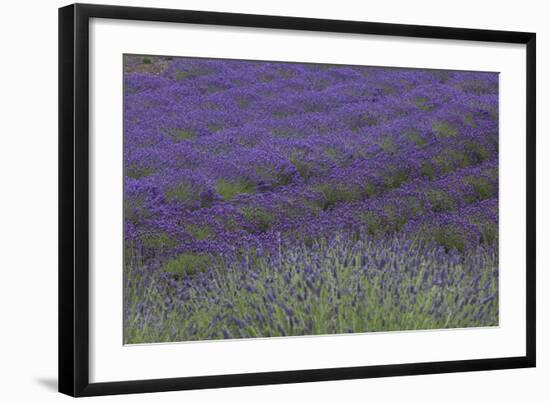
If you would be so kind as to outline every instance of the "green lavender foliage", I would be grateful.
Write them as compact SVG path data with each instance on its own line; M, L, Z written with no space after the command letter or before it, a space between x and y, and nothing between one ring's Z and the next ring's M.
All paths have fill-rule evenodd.
M256 337L292 336L402 330L437 329L460 327L494 326L498 324L498 259L496 246L481 246L465 253L446 252L440 247L427 247L396 238L378 241L366 236L357 241L338 235L330 241L318 240L311 246L302 245L271 255L259 255L257 250L250 249L239 259L209 262L200 256L184 255L173 259L178 268L190 268L186 275L176 277L163 273L166 263L143 274L143 267L129 264L126 271L125 290L128 303L124 339L130 344L164 341L180 341ZM203 266L202 271L194 270L197 264Z

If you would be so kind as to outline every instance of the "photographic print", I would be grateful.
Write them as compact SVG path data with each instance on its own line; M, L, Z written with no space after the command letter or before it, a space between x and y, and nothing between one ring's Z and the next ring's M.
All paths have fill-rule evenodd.
M124 344L419 330L486 327L499 325L498 179L499 73L485 72L139 55L123 55L124 93L124 197Z

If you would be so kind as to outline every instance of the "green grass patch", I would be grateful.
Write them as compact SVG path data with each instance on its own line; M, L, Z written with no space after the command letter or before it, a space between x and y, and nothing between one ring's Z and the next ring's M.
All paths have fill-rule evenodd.
M427 143L427 140L420 135L417 130L413 129L408 129L410 130L406 130L403 134L405 137L416 145L416 147L420 149L425 147Z
M208 72L199 68L195 67L194 68L190 68L179 70L174 73L174 78L178 81L186 79L193 79L200 76L208 74Z
M186 229L194 238L198 240L202 240L209 239L213 237L213 233L212 229L208 226L189 225L191 226L186 227Z
M385 95L389 95L393 94L396 90L393 86L385 84L381 86L382 93Z
M391 225L394 231L400 230L405 224L408 220L405 215L400 212L396 207L392 205L384 206L384 213L386 214L388 221Z
M384 182L387 189L392 189L400 187L400 186L408 180L408 172L405 170L397 170L399 171L387 173L384 178Z
M196 134L194 130L193 129L179 128L175 128L171 129L166 129L162 131L169 137L178 141L186 140L190 140L196 138Z
M200 272L204 272L208 269L211 259L208 255L189 253L184 253L168 260L162 264L161 269L166 272L182 277L183 276L194 275Z
M148 234L141 239L143 246L148 249L160 251L167 250L173 247L177 244L176 240L169 234L165 232L158 232L156 233Z
M440 155L433 157L432 161L437 168L443 173L448 173L452 171L457 168L463 168L467 167L471 165L471 161L467 154L456 150L448 149L444 149Z
M441 246L448 252L454 249L460 252L465 250L468 243L464 234L457 228L451 225L442 226L436 227L428 225L425 225L417 235L417 239L422 243L432 243L432 242Z
M210 131L213 132L217 132L223 129L224 127L224 125L220 123L209 123L207 126Z
M380 214L373 212L365 212L360 215L360 220L364 225L367 233L372 236L379 236L383 235L387 233L389 228L387 222Z
M441 121L437 120L432 123L432 128L438 138L443 138L456 137L459 133L457 128L452 124L448 122L444 121Z
M327 148L325 151L325 153L330 159L335 160L339 159L341 155L341 153L337 150L333 148Z
M308 163L299 159L297 156L290 156L289 161L296 169L302 178L306 179L306 180L312 176L313 171L313 167Z
M131 222L135 225L141 217L150 217L151 213L146 205L146 200L144 196L140 195L135 197L130 198L126 196L123 202L123 209L124 219Z
M126 169L126 176L136 179L137 179L149 176L149 175L153 174L154 170L153 168L144 166L137 163L134 163L132 161Z
M470 141L466 145L466 149L470 152L475 163L480 163L490 158L490 153L484 145Z
M493 222L484 221L483 219L475 218L469 219L471 223L476 225L481 231L481 238L482 242L488 244L492 244L497 241L499 232L498 231L498 224L494 224Z
M421 164L421 168L420 170L422 175L426 177L431 180L435 179L436 174L436 170L433 164L429 162L425 161L424 160Z
M371 127L376 125L380 122L379 119L367 113L360 114L362 115L357 116L351 120L350 125L350 129L354 132L356 132L362 128L366 126Z
M464 178L464 181L470 185L473 189L477 197L471 201L477 200L481 200L488 199L494 196L496 192L496 188L487 178L481 177L469 176Z
M477 125L474 119L474 115L471 113L467 113L464 118L464 122L468 125L473 128L477 127Z
M186 182L183 182L169 188L165 189L164 194L166 199L182 202L187 202L194 201L199 199L199 193L191 184Z
M460 252L464 251L466 244L463 234L451 227L446 227L444 228L438 228L434 229L433 238L435 242L444 247L447 252L454 248Z
M343 184L333 184L325 183L315 186L314 190L322 194L322 198L319 200L318 204L321 209L326 210L332 209L336 204L355 201L362 199L366 193L361 188L354 186L347 186Z
M242 98L237 100L237 105L238 103L239 108L244 109L248 108L250 105L250 101Z
M430 190L426 192L427 197L430 202L432 211L437 212L446 212L455 210L456 206L454 201L451 196L446 193L445 191L441 190Z
M300 136L301 135L300 131L295 128L289 127L276 127L278 128L273 128L270 132L275 136L284 138Z
M256 188L254 184L246 181L230 181L221 179L217 181L216 190L224 200L231 200L236 196L242 194L251 194L256 192Z
M242 210L242 214L245 219L250 223L256 227L260 232L265 232L269 230L272 226L275 221L275 216L269 212L256 207L247 207Z
M257 77L258 80L263 83L268 83L272 81L273 81L274 77L266 74L259 74Z
M392 154L396 153L398 150L398 148L394 141L392 137L388 135L385 135L377 143L384 152Z
M375 186L373 184L369 183L367 183L364 188L364 191L367 198L371 198L376 195L377 191Z
M434 108L429 104L428 103L428 99L423 97L415 97L413 100L414 105L419 109L425 111L430 111Z
M178 81L188 78L190 78L194 77L194 74L190 71L180 70L175 73L175 79Z

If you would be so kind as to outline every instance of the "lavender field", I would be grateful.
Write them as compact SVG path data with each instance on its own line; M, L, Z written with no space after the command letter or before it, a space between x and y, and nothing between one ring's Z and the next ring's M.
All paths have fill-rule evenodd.
M217 339L498 326L498 73L491 73L125 55L124 62L124 338L125 344Z

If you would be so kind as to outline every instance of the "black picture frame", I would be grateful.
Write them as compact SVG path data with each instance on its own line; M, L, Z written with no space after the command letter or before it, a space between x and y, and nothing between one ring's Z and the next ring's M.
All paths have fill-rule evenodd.
M59 342L59 392L74 396L88 396L227 387L395 376L534 367L536 362L535 270L536 266L535 253L536 227L535 206L536 37L534 33L408 25L304 18L116 6L74 4L59 9ZM89 92L88 62L89 58L89 22L91 18L150 21L329 32L524 44L526 48L526 148L527 152L526 231L526 352L524 356L516 357L386 365L222 375L95 383L89 381L89 204Z

